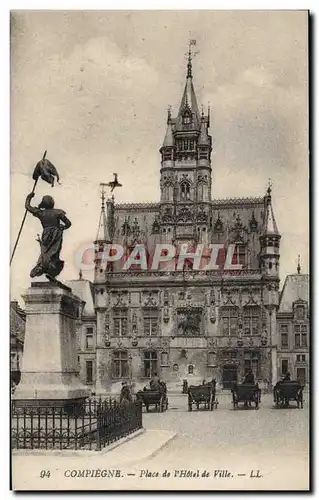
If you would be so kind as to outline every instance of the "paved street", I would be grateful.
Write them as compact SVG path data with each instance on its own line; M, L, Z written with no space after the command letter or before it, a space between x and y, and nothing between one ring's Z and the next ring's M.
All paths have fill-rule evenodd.
M303 409L294 408L278 410L273 408L272 397L263 395L260 409L232 409L230 393L218 396L220 403L217 410L212 412L207 410L188 412L187 396L169 396L169 410L164 413L143 413L143 424L146 432L111 451L93 452L47 453L40 455L36 453L28 454L18 453L13 460L14 487L25 489L36 488L53 489L145 490L250 490L307 490L309 474L308 457L308 409L307 398ZM116 477L104 479L80 479L64 478L65 470L85 470L120 469L120 479ZM50 471L51 476L44 481L39 475L41 469Z
M271 395L263 395L260 409L232 410L231 395L227 394L218 397L220 402L217 411L187 411L187 399L182 396L171 396L169 410L163 414L144 414L143 422L147 429L174 430L177 434L176 438L172 441L152 459L143 464L139 464L140 469L159 470L168 469L207 470L212 471L220 469L229 470L233 476L232 481L228 478L215 478L212 482L208 479L177 479L168 478L171 488L195 487L200 488L264 488L307 488L308 480L308 435L309 429L308 418L309 414L307 400L302 411L295 408L277 410L273 408ZM251 472L260 469L261 478L250 478ZM247 474L239 477L238 474Z

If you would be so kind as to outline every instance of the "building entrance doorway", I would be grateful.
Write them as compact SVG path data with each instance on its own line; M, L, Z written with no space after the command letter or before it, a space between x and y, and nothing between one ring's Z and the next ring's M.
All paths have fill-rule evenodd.
M223 368L222 375L222 379L223 389L232 389L234 384L237 383L237 366L235 365L224 365Z
M299 380L302 386L304 386L306 382L306 372L305 368L297 368L297 380Z

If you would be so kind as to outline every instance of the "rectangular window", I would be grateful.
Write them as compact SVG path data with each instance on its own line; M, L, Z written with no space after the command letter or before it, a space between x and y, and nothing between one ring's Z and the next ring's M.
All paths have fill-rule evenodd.
M127 324L128 320L127 319L128 313L127 308L115 308L113 312L114 324L115 335L118 337L122 337L127 335Z
M288 325L286 324L282 324L281 323L280 328L281 333L287 333L288 335Z
M143 313L144 329L144 335L147 336L155 336L158 334L159 320L159 316L158 309L152 308L148 309L144 309Z
M260 311L258 307L246 307L244 308L243 319L243 331L244 335L258 335L259 331L259 323Z
M302 361L305 362L306 360L306 355L302 355Z
M288 371L288 360L282 360L281 363L281 371L282 375L285 375Z
M128 355L127 351L116 351L113 355L113 367L112 374L113 378L117 379L122 378L127 378L129 375L129 370Z
M281 347L284 348L288 348L288 333L281 333Z
M301 347L307 347L307 333L302 333L301 336Z
M238 309L235 307L231 308L227 308L223 309L222 314L222 334L226 336L236 336L237 334L238 320Z
M245 245L237 244L235 247L235 248L232 260L232 264L237 264L246 265L246 247Z
M295 348L300 348L301 346L301 342L300 333L296 333L295 336Z
M86 362L86 383L93 383L93 361L91 360L87 361Z
M144 354L144 377L148 378L152 378L153 376L157 376L157 355L156 351L145 351Z
M87 328L86 329L86 346L85 344L86 349L93 349L94 347L93 329L93 327L89 327Z
M299 355L297 355L297 362L301 362L300 361L301 356Z

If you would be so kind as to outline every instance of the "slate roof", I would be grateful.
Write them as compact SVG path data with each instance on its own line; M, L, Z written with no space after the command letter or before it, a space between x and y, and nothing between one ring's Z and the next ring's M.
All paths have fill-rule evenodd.
M294 302L298 300L309 302L309 274L293 274L286 277L284 285L280 296L279 309L278 313L292 312L292 307Z
M85 302L84 310L83 312L83 316L95 316L94 302L93 287L92 283L88 280L82 279L77 280L69 280L65 282L66 286L70 287L72 289L72 293L78 297Z

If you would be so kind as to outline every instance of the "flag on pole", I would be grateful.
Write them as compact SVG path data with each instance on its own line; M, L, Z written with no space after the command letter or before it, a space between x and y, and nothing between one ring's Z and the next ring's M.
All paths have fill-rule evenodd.
M53 187L54 186L55 176L57 181L59 184L59 175L55 167L49 160L45 158L45 156L46 152L43 157L37 164L35 168L32 176L35 181L37 181L40 176L42 180L43 180L48 183Z

